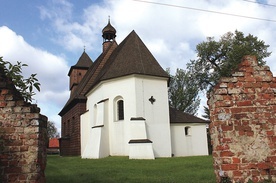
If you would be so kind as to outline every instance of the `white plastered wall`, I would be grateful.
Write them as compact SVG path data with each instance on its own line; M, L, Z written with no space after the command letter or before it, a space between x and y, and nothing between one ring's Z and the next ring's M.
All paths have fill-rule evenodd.
M178 123L174 123L172 124L171 125L172 145L172 153L176 156L191 156L204 155L208 155L207 135L206 128L206 124L200 123L182 123L176 124ZM190 133L189 135L185 135L185 127L190 127Z
M132 75L130 76L123 77L102 82L87 95L87 108L89 111L89 118L85 112L82 118L82 123L87 128L91 128L96 125L100 125L99 120L98 113L93 112L99 101L102 101L105 111L103 112L104 117L100 143L104 138L105 143L101 143L101 154L110 155L128 156L129 152L129 140L131 140L130 119L133 117L143 117L146 121L147 138L153 142L154 153L155 157L171 157L171 141L169 119L167 84L167 79L147 76ZM124 120L116 121L116 111L114 111L117 99L121 98L124 102ZM91 143L93 143L93 139L83 139L86 137L91 137L91 135L85 134L81 136L82 145L87 146ZM156 100L152 105L149 99L152 96ZM92 133L88 130L82 130L82 133ZM90 157L90 154L85 156Z
M152 141L153 145L154 153L155 157L171 157L171 140L169 118L168 93L167 84L167 79L163 78L136 77L136 99L137 117L141 116L145 118L148 135L148 139ZM152 96L155 101L153 103L149 100Z

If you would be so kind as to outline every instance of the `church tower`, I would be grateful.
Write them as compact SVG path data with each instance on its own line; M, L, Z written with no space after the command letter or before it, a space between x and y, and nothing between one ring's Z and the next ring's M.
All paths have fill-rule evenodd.
M70 77L70 81L69 88L71 92L71 96L72 95L80 82L93 62L92 61L85 51L84 49L84 51L76 64L70 68L68 75Z
M115 41L116 34L116 30L110 23L110 19L109 17L108 24L103 28L102 32L103 42L103 52L105 52L109 46L110 46L113 41Z

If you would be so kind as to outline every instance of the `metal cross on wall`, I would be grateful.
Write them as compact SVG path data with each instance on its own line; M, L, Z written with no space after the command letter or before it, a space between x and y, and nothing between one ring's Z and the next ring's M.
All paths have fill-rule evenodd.
M152 95L149 99L149 100L151 103L152 104L157 100L153 98L153 97Z

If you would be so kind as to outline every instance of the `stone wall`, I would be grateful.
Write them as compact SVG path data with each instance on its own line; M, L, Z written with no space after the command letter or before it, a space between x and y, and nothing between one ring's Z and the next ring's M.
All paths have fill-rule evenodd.
M213 154L215 173L217 178L217 182L231 182L235 183L240 182L261 182L267 180L276 181L276 91L276 79L273 75L268 66L259 67L255 57L245 56L238 70L232 74L232 77L222 78L209 95L208 103L210 111L211 120L210 129L213 147Z
M47 117L40 114L40 110L36 105L24 102L19 92L15 88L10 79L6 77L2 69L0 67L0 182L29 182L27 183L45 182L45 178L44 171L46 166L47 126Z

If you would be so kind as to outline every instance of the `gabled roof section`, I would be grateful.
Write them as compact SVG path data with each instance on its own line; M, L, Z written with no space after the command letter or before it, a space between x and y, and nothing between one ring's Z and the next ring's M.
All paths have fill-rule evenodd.
M204 120L195 116L178 110L170 107L169 111L170 115L170 123L205 123L205 124L210 122L206 120Z
M136 74L154 76L160 77L169 78L168 74L162 68L136 33L135 31L132 31L118 46L115 40L112 43L107 49L107 50L100 55L90 67L82 80L79 84L75 91L59 114L61 116L75 104L75 102L79 101L86 102L86 94L93 89L96 85L102 81L129 75Z
M135 31L132 31L114 51L110 57L107 63L101 72L99 80L100 81L119 77L134 74L138 74L154 76L163 77L169 78L168 74L163 70L163 69L136 33Z
M84 51L80 57L78 61L75 65L71 67L68 73L68 76L70 76L70 74L73 68L74 69L88 69L93 63L93 62L86 52Z

